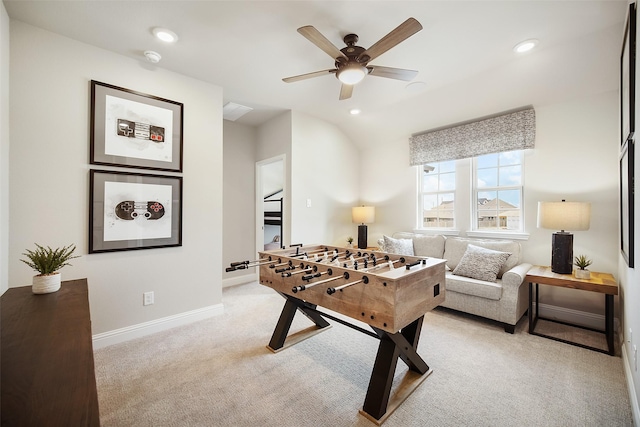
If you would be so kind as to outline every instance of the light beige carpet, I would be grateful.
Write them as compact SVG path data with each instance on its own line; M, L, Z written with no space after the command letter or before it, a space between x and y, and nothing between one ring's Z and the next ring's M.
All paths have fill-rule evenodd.
M102 426L375 426L357 412L363 404L378 344L377 340L334 322L332 328L279 353L273 353L266 349L284 302L276 292L255 283L228 288L223 291L224 314L210 319L95 351L95 362ZM632 426L632 417L621 359L527 334L526 317L521 320L514 335L505 333L498 324L447 310L437 310L426 314L418 352L434 371L422 384L385 422L385 427L428 426ZM298 313L291 331L307 328L311 322ZM406 371L406 365L399 361L396 378Z

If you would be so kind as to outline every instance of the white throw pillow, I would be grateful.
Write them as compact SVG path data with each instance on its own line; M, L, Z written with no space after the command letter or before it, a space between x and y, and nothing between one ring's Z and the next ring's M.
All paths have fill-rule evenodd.
M496 282L497 276L501 268L511 254L507 252L502 252L484 248L469 244L465 252L460 261L453 271L453 274L457 275L490 282Z
M385 235L383 236L384 242L384 248L385 252L396 254L411 256L414 256L413 241L410 239L395 239Z

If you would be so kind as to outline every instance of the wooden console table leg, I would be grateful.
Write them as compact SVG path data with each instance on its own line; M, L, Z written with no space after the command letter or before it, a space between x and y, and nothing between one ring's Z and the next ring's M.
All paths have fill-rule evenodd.
M605 294L605 331L609 353L609 355L615 355L614 340L614 304L613 295L609 294Z

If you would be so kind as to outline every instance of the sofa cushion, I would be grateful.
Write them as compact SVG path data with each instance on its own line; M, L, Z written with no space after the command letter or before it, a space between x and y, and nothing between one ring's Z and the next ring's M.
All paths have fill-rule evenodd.
M437 258L442 258L444 253L445 237L441 235L436 235L432 236L428 235L416 235L412 238L413 242L414 254L417 256L421 256Z
M411 239L396 239L385 235L383 236L384 246L384 251L390 253L412 256L414 255L413 242Z
M511 254L498 273L497 278L501 278L504 273L519 264L520 260L520 244L516 242L506 240L502 241L485 240L477 239L469 239L454 237L446 238L444 254L443 258L446 259L448 268L454 270L460 261L466 250L469 244L484 248L502 252L509 252Z
M505 262L511 254L507 252L502 252L484 248L469 244L463 256L453 271L454 275L462 276L490 282L496 282L497 275Z
M494 283L455 275L451 272L446 272L446 292L457 292L459 293L499 301L502 295L502 284L500 280Z

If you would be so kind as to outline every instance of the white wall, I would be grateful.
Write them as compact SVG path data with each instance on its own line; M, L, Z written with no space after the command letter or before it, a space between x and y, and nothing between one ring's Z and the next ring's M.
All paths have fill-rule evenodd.
M574 232L574 254L587 254L594 262L592 269L617 274L618 249L617 166L618 92L610 92L547 106L535 106L537 119L536 136L536 149L528 151L525 157L525 228L530 235L528 240L522 242L524 260L534 264L549 265L551 256L551 231L536 228L537 201L562 200L592 202L592 216L590 231ZM409 165L408 139L393 142L384 147L376 147L361 152L361 197L376 206L376 223L369 226L369 239L378 239L384 234L391 234L396 231L411 231L416 227L417 179L415 168ZM600 295L547 288L540 292L544 303L604 315L604 305ZM458 225L462 235L469 229L469 217L463 213ZM463 168L458 180L470 182L469 168ZM462 200L469 200L469 193L457 194ZM465 203L455 204L464 210Z
M4 3L0 4L0 296L7 290L9 285L8 260L9 230L9 148L10 144L9 123L9 106L10 36L10 21L5 8Z
M357 226L351 223L351 207L360 204L358 199L359 185L359 172L358 151L348 138L335 126L301 113L293 112L293 120L291 174L293 178L291 184L292 212L291 243L316 244L336 244L346 245L347 236L357 236ZM307 207L307 201L311 201L311 206Z
M9 286L22 286L30 283L33 272L19 260L21 253L36 242L52 246L76 243L80 257L62 271L63 279L88 277L93 334L101 333L221 304L222 212L223 195L222 180L222 91L219 87L157 68L144 62L114 54L16 21L11 21L11 115L9 273ZM183 247L118 252L88 255L89 135L90 79L131 89L184 103ZM142 294L146 291L155 291L155 305L142 307Z
M225 120L223 121L224 153L223 162L224 166L223 177L223 255L222 259L223 279L225 286L235 284L244 281L243 277L249 275L251 281L255 276L255 272L251 270L240 270L233 272L225 272L224 268L228 267L231 262L255 259L255 182L255 163L257 134L255 128Z

